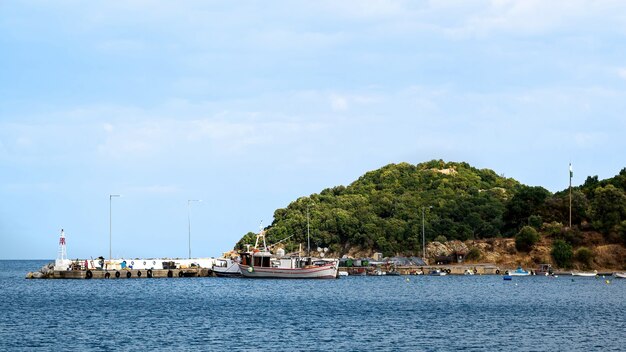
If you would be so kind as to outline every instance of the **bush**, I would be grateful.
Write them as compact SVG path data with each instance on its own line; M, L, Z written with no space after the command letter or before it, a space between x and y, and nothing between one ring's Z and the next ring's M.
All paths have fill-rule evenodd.
M542 224L543 224L542 217L538 215L530 215L528 219L528 224L537 230L541 228Z
M563 227L563 225L559 222L554 221L552 222L543 224L542 229L543 231L547 236L555 238L560 237Z
M567 268L571 267L571 262L573 255L572 246L566 242L562 240L557 240L553 242L553 246L551 254L557 266L563 268Z
M515 238L515 244L517 251L528 252L532 249L533 245L539 241L540 237L536 230L530 226L524 226L518 233Z
M466 256L466 260L471 261L476 261L480 259L481 255L480 251L478 248L474 247L472 247L469 251Z
M443 243L447 242L447 238L445 236L441 235L438 236L433 240L437 242Z
M579 262L584 265L585 268L589 268L594 257L593 253L589 248L585 247L580 247L576 252L574 256L575 260Z

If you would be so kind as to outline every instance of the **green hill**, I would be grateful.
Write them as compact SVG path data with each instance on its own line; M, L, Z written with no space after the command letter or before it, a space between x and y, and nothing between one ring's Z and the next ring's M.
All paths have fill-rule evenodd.
M307 211L308 207L312 248L327 247L336 257L356 248L368 253L381 251L386 256L399 254L410 255L422 253L422 214L427 241L440 240L463 240L515 236L523 226L530 225L541 231L546 225L553 236L561 236L572 243L576 241L576 231L594 229L603 233L609 242L618 242L626 239L626 168L612 179L600 181L595 177L589 177L585 184L573 190L573 229L555 232L555 228L563 229L569 218L569 194L567 190L553 194L544 188L526 186L513 179L501 177L491 170L475 168L466 163L448 162L435 160L415 165L405 163L391 164L365 174L347 187L341 186L325 189L319 193L297 199L284 208L275 210L273 223L266 228L268 241L275 243L293 235L285 244L287 251L294 251L307 243ZM254 243L254 233L248 233L237 243L236 248L241 249L247 243Z

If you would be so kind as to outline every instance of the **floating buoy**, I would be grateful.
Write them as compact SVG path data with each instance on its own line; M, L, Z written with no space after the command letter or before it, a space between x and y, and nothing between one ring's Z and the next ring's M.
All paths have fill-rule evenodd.
M408 278L406 278L405 281L408 282L411 280Z
M610 280L606 280L606 284L610 284Z

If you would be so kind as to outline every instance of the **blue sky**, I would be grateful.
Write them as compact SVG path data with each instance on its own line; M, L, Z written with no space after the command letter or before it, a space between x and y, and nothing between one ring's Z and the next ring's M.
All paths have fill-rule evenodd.
M109 255L109 194L123 194L112 203L113 257L186 257L188 245L187 199L203 199L191 206L192 255L213 257L228 249L247 231L257 231L260 220L269 225L274 210L288 205L291 201L332 186L348 184L367 171L395 162L417 163L434 159L463 161L554 192L568 187L568 162L574 163L574 184L581 184L588 175L610 178L625 166L626 87L626 1L486 1L141 1L119 2L38 1L0 2L0 237L0 259L55 258L60 228L66 231L70 258Z

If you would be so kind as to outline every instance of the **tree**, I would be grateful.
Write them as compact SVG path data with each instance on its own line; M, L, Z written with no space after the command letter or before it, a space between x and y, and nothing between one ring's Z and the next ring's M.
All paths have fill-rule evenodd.
M528 252L531 250L535 243L539 241L540 237L536 230L530 226L524 226L518 233L515 238L515 243L517 251Z
M592 202L593 226L605 234L608 234L613 231L618 231L618 225L624 220L626 220L626 196L623 191L610 184L603 187L597 187L594 192L594 198Z
M511 234L516 232L523 224L527 224L528 218L532 215L536 215L540 214L546 200L551 194L549 191L542 187L538 187L520 186L518 191L506 206L506 212L504 217L505 221L505 229Z
M594 257L593 253L589 248L585 247L580 247L576 252L574 256L575 260L581 263L585 268L589 268Z
M556 240L553 244L551 254L557 266L563 268L567 268L571 267L571 261L573 256L572 249L571 245L566 242L562 240Z

